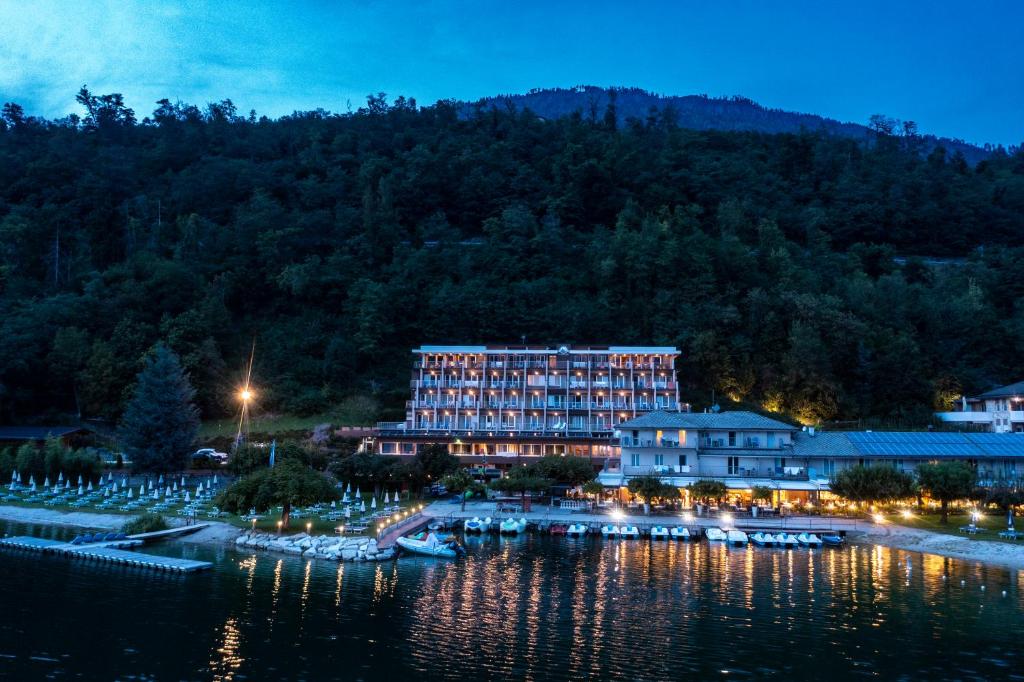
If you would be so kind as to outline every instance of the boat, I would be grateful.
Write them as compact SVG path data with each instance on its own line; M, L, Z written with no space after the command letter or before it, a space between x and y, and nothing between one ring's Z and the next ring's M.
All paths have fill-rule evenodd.
M573 537L581 537L585 536L588 530L587 526L583 524L574 524L569 525L566 531L566 535Z
M799 547L799 542L794 535L783 532L778 534L775 539L777 545L783 547L790 548Z
M504 521L502 521L499 527L500 534L516 534L525 532L526 526L526 519L521 519L518 521L510 517Z
M745 532L733 529L727 531L727 542L731 545L748 545L748 536Z
M727 538L727 534L717 527L710 527L705 529L704 533L709 541L725 541Z
M821 539L823 544L829 546L841 546L845 543L845 539L843 536L836 534L822 534Z
M669 531L667 527L659 525L654 525L650 530L650 536L652 540L662 539L663 540L670 538Z
M816 535L812 533L808 533L804 532L797 535L797 540L801 545L809 547L818 547L822 546L822 540Z
M485 531L484 522L478 517L472 517L474 518L465 520L464 525L464 532L469 533L480 533Z
M775 538L769 533L759 532L750 535L750 541L756 545L761 547L774 546L775 542Z
M677 540L690 540L692 536L687 528L680 526L675 526L669 530L670 537Z
M619 527L611 524L606 524L601 526L600 532L603 537L618 537L619 533Z
M640 538L640 532L637 526L633 525L624 525L619 527L619 536L623 538Z
M401 548L412 553L428 556L450 558L454 558L465 555L465 550L453 539L441 540L432 532L426 535L422 540L410 537L398 537L395 542Z
M566 535L568 527L564 524L555 523L550 526L549 531L551 535Z

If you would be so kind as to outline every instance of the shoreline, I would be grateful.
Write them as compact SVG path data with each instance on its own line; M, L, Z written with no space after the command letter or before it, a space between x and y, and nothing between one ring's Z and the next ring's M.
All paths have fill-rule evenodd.
M851 544L880 545L895 549L936 555L958 560L999 566L1015 570L1024 570L1024 543L1018 546L1007 543L960 537L892 524L881 526L866 524L863 528L847 533ZM73 527L88 529L118 530L131 515L86 512L66 512L35 507L0 505L0 520L19 523ZM174 539L175 541L196 544L223 545L235 545L238 537L245 534L247 530L219 521L204 521L208 526L194 533ZM183 519L167 517L170 526L183 526Z
M51 509L6 505L0 505L0 520L19 523L82 528L84 529L119 530L125 522L131 519L135 515L121 514L108 514L82 511L66 512ZM236 538L242 533L242 529L223 522L206 520L207 527L173 540L176 541L197 544L233 544ZM183 519L167 516L168 525L172 527L184 526Z

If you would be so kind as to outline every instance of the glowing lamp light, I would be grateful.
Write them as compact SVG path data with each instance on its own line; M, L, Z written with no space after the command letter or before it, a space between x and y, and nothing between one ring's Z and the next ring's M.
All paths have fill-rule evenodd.
M243 388L239 394L240 399L244 401L248 401L254 396L251 390L247 388Z
M617 521L620 521L625 518L625 514L619 509L615 509L610 514L613 519Z
M692 513L688 512L687 512L682 515L682 520L686 523L692 523L694 518Z
M880 524L884 523L885 521L884 517L881 513L877 513L873 515L873 519L875 523Z
M904 510L902 513L903 518L908 520L912 518L913 514L910 510Z
M720 518L723 524L727 525L732 524L733 520L733 516L727 513L726 514L722 514Z

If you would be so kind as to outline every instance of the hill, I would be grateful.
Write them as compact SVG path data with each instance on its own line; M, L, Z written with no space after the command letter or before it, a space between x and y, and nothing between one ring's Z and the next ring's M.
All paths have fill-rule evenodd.
M254 338L259 412L326 413L351 396L370 396L399 416L408 392L409 349L421 344L529 341L679 346L682 400L705 407L712 396L763 406L811 421L837 418L923 420L957 394L1019 379L1024 327L1024 152L1000 149L974 167L941 146L924 153L917 138L884 134L868 141L803 129L797 134L685 129L658 115L619 126L615 114L541 119L528 112L489 107L468 114L450 101L421 108L409 99L375 96L353 113L301 112L277 120L237 113L230 100L199 107L162 101L149 116L136 115L119 96L82 93L83 115L52 122L27 116L13 104L5 105L0 130L0 420L14 422L56 411L115 420L147 351L162 340L182 357L206 420L230 414ZM957 267L939 266L909 255L957 259Z
M696 130L752 131L767 133L798 133L805 130L869 141L876 139L877 130L857 123L845 123L818 115L766 108L745 97L712 98L705 95L665 96L634 88L604 88L593 86L581 86L570 89L538 89L525 94L512 94L482 99L463 108L465 112L496 107L530 111L548 120L576 114L592 119L602 118L610 105L614 108L618 125L625 125L629 119L645 121L654 113L670 118L679 127ZM940 145L951 153L960 152L969 163L974 164L988 157L992 151L963 141L916 133L920 138L925 153ZM903 132L903 123L882 117L877 120L878 126L896 132Z

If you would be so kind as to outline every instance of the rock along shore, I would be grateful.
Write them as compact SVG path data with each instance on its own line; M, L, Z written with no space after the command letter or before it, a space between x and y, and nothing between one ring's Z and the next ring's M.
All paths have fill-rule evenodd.
M379 549L375 539L363 537L342 538L323 535L313 536L302 533L286 536L262 532L241 534L235 541L236 547L270 551L275 551L304 557L340 561L385 561L395 558L395 551L391 548Z

